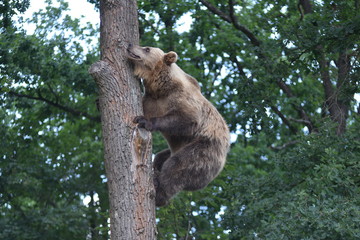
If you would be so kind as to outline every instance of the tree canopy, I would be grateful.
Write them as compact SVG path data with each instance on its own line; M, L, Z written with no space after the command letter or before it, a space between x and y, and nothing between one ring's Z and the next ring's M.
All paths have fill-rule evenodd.
M202 92L219 110L225 118L232 132L233 141L225 169L217 179L202 191L179 194L168 207L157 209L158 239L360 239L360 106L359 101L360 57L360 17L359 0L343 1L276 0L268 1L200 0L148 1L138 0L138 7L141 44L176 51L179 56L178 65L200 82ZM25 11L31 1L6 0L0 6L1 20L0 51L0 114L1 118L0 205L0 239L108 239L108 197L104 172L99 113L95 103L97 94L96 85L87 71L90 65L98 59L97 27L90 24L82 25L79 20L66 15L67 4L64 0L48 1L46 9L39 11L29 20L18 19L19 14ZM154 153L164 148L166 143L158 134L153 134ZM34 33L25 32L27 20L36 25ZM188 29L179 31L179 26L185 21L190 24ZM97 1L90 1L96 7Z

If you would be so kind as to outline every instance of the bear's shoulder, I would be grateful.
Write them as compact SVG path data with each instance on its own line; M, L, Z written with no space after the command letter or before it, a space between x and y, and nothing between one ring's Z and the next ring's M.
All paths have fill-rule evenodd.
M193 77L190 75L185 73L185 75L188 81L194 85L194 86L200 90L201 89L199 84L197 80Z

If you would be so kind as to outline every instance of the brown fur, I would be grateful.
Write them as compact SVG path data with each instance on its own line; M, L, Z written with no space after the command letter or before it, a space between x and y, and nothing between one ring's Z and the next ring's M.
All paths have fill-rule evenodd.
M128 56L134 64L134 74L144 80L145 92L143 99L144 116L135 117L134 122L138 123L138 127L144 128L150 131L160 131L167 140L169 148L157 154L154 160L154 182L156 190L156 206L162 206L167 204L171 197L182 190L194 191L206 187L221 171L225 163L229 145L229 130L224 120L213 105L201 94L198 82L192 77L181 70L176 64L177 56L175 52L164 53L161 49L129 45Z

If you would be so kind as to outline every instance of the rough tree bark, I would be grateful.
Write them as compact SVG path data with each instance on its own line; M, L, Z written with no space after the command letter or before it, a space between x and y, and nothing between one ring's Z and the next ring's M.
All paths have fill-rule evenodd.
M151 135L146 131L136 128L132 121L135 116L142 115L141 96L139 83L135 78L126 56L126 48L129 43L138 43L139 35L138 31L137 6L135 0L100 0L100 36L101 60L90 67L89 72L94 77L99 89L99 108L101 112L102 134L104 149L105 166L108 183L110 206L110 228L112 240L122 239L127 240L134 239L155 240L156 225L155 218L154 190L152 177L151 156Z

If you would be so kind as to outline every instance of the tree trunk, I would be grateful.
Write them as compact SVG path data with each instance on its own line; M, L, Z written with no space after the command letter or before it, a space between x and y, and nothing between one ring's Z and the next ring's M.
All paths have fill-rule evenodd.
M155 218L154 188L153 183L151 157L151 136L149 132L136 128L132 121L135 116L142 115L141 96L139 83L135 78L126 56L126 48L129 43L138 43L139 33L137 15L137 6L135 0L101 0L100 5L100 36L101 60L91 66L89 72L94 77L99 89L99 108L101 112L102 134L104 149L105 166L108 183L110 206L110 228L112 240L122 239L127 240L134 239L155 240L156 225Z
M329 112L331 120L338 124L336 130L337 135L342 135L346 130L346 122L348 117L348 113L350 106L350 101L346 97L340 96L347 91L348 80L347 77L350 71L350 64L349 59L346 53L346 49L340 51L338 59L339 60L335 62L338 68L338 77L336 86L333 86L329 70L330 61L326 59L325 53L322 45L318 45L316 52L318 56L318 61L320 68L320 73L324 88L325 98L325 102L324 106L326 106ZM310 0L299 0L299 4L304 8L304 14L308 14L312 13L312 8ZM316 26L318 24L312 23Z

